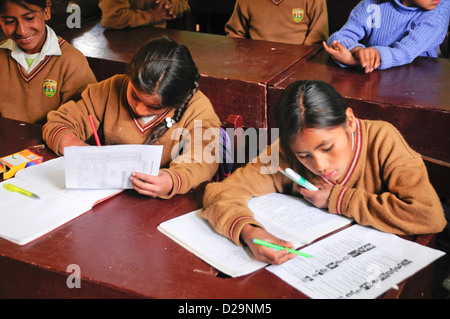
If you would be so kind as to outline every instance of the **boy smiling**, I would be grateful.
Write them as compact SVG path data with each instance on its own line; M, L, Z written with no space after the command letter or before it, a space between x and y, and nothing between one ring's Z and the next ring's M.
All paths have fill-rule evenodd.
M0 0L0 24L4 33L8 39L0 44L0 67L2 71L0 75L2 86L0 86L0 96L9 98L3 98L0 102L0 112L2 116L26 122L44 124L48 112L55 109L68 100L76 98L87 85L96 82L95 76L90 68L86 59L80 52L58 36L46 23L51 17L50 7L52 3L48 0Z

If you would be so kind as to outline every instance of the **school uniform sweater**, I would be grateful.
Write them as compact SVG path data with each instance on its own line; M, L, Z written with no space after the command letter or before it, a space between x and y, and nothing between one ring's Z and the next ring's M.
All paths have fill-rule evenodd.
M1 116L31 123L45 124L47 112L57 109L62 104L73 98L78 100L81 93L89 83L95 83L96 79L84 55L78 50L61 38L57 37L57 44L60 48L61 55L47 55L28 73L22 65L11 56L12 50L5 48L0 49L0 64L1 68L0 77L0 110Z
M328 23L327 6L325 0L237 0L235 6L234 12L224 28L228 36L285 43L309 45L326 41L328 34Z
M427 11L417 7L408 7L401 4L400 0L383 1L377 0L364 0L353 9L346 24L338 31L331 35L327 41L329 45L336 40L340 41L347 49L352 50L355 46L368 47L374 47L380 53L381 61L380 69L385 69L410 63L418 56L437 57L438 48L445 38L448 28L450 16L450 0L442 0L435 9Z
M134 27L146 25L154 25L160 27L166 27L166 21L157 24L154 15L150 9L156 6L156 0L100 0L99 5L102 12L101 23L105 28L122 29L120 28ZM189 11L189 5L187 0L172 0L173 11L177 18L181 17L185 12Z
M173 117L175 112L174 108L169 108L146 124L134 114L127 101L126 95L128 82L128 78L124 75L117 75L96 84L90 85L82 94L82 99L77 102L71 101L63 105L56 111L49 112L48 121L43 128L43 137L48 146L57 153L59 143L62 136L68 133L73 133L84 141L92 138L93 133L88 116L92 114L102 145L127 144L144 144L149 134L153 128L167 117ZM171 175L174 187L168 197L179 193L183 194L204 181L209 181L218 169L218 161L208 158L209 154L218 156L219 130L221 124L209 100L202 92L198 91L192 98L182 118L163 134L155 144L164 146L162 155L161 166Z
M308 170L298 161L288 163L280 149L278 140L269 147L267 153L274 156L279 154L279 167L284 168L291 167L308 180L314 183L329 183L334 185L329 197L328 211L333 214L340 214L353 219L360 224L374 227L382 231L398 234L411 234L434 233L441 231L446 223L441 203L428 178L426 168L419 154L411 149L397 130L388 122L363 120L357 119L357 130L355 134L355 143L351 161L344 176L334 183L314 174ZM221 183L211 183L206 188L203 200L203 216L207 218L217 232L231 239L237 244L241 244L239 240L241 230L247 223L263 227L254 218L246 203L253 197L275 192L293 194L294 183L276 170L277 162L260 155L257 162L248 164L244 167L237 170L229 177ZM276 166L271 168L274 174L266 174L271 165Z

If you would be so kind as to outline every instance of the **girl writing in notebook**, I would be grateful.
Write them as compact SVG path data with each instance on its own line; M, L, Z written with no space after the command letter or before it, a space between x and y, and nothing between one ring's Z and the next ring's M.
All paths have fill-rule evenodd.
M446 224L441 203L429 180L425 166L420 155L410 148L397 130L387 122L358 119L339 94L329 84L319 81L297 81L287 87L280 98L275 111L281 137L268 148L267 153L279 156L279 164L282 169L290 168L314 184L319 190L309 190L299 186L279 172L270 173L268 161L260 155L257 161L237 170L223 182L209 184L206 188L203 201L203 214L220 234L226 236L239 245L248 245L259 261L280 264L295 256L286 250L278 251L252 243L254 238L291 248L291 244L273 236L255 218L246 204L252 197L277 192L302 196L317 207L327 209L329 213L347 216L362 225L371 226L383 231L398 234L418 234L440 232Z
M0 97L0 116L33 123L45 124L47 112L58 108L62 104L73 98L79 98L82 91L88 84L97 82L91 70L86 59L83 54L57 35L46 23L51 17L51 0L0 0L0 24L4 33L8 39L0 44Z
M153 144L164 145L159 176L154 176L135 172L131 179L134 188L140 193L149 196L167 198L180 193L185 193L202 182L210 180L218 168L217 161L204 160L203 156L214 151L215 147L210 139L202 137L206 130L218 132L221 123L209 100L198 88L199 74L187 47L166 38L161 38L150 42L143 46L133 58L128 73L114 76L97 84L91 85L83 92L81 100L68 102L48 115L48 121L43 130L44 139L48 146L58 154L64 154L64 147L76 145L87 145L86 141L94 135L88 118L91 114L102 144Z

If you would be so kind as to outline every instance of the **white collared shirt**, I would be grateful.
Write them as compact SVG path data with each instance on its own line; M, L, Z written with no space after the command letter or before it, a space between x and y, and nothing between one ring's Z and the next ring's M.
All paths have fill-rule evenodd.
M41 50L36 57L33 62L29 67L26 61L26 53L11 39L6 40L4 43L0 44L0 49L7 49L11 50L11 57L15 60L25 69L27 73L30 73L38 64L44 60L46 56L59 56L62 54L60 48L58 39L56 34L50 27L46 25L47 37L45 42Z
M144 125L148 124L150 122L157 117L155 116L157 115L153 115L153 116L140 117L141 120L143 121Z

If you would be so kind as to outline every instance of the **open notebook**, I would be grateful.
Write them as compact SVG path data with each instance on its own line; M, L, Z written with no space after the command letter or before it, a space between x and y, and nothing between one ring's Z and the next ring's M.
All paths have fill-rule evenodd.
M60 157L21 170L12 178L0 183L0 236L19 245L24 245L38 238L88 211L96 204L122 191L118 189L66 189L65 184L65 157ZM9 192L3 187L3 183L9 183L35 193L41 199L32 199L21 194Z
M300 198L277 193L273 193L251 199L248 204L256 219L263 224L270 233L282 239L292 242L295 247L301 247L328 233L350 224L353 220L337 215L328 213L313 206ZM228 239L218 234L201 215L201 210L197 210L165 222L157 226L160 231L220 271L232 277L236 277L248 274L266 266L267 264L257 261L253 257L251 252L235 244Z

